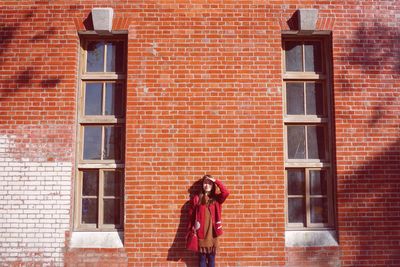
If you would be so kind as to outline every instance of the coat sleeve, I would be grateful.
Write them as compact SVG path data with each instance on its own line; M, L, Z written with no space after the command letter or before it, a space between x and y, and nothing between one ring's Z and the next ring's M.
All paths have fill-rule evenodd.
M196 210L195 208L199 200L199 197L196 195L192 197L191 198L189 202L188 213L188 218L187 216L188 221L187 226L187 231L189 231L193 228L195 221L195 215L196 217L195 210Z
M228 190L221 181L217 179L215 182L215 183L219 188L221 192L221 193L217 195L217 200L221 205L224 202L229 195L230 194Z

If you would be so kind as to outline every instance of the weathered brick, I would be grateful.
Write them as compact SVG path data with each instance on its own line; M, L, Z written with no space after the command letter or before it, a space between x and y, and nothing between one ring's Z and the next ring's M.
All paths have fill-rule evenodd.
M0 118L0 262L7 265L74 266L94 265L99 266L173 266L194 265L197 258L183 248L185 202L188 198L187 189L207 171L223 179L232 192L224 208L225 233L217 261L222 266L399 266L400 179L399 174L399 51L398 47L400 2L387 0L345 1L278 1L240 0L212 1L175 0L163 1L56 1L3 1L0 13ZM127 120L126 124L125 249L68 249L68 237L71 226L74 169L76 158L76 117L78 82L78 31L88 28L85 20L93 7L112 7L114 11L114 29L128 30ZM333 74L334 161L336 165L336 180L337 226L340 245L336 248L284 248L284 177L281 39L281 30L289 30L293 13L300 8L318 8L317 30L332 30Z

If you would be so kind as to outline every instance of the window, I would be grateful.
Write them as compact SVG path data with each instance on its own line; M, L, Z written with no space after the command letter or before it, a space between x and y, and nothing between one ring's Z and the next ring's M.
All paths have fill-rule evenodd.
M288 230L315 229L332 228L334 224L333 199L333 168L332 164L331 103L330 60L329 40L328 36L299 39L299 36L288 36L283 38L283 52L284 72L283 76L284 88L285 167L286 203L286 225Z
M121 229L123 225L123 208L124 160L125 113L126 55L126 38L122 36L114 36L106 40L102 40L94 38L81 38L80 67L80 90L78 104L78 133L77 166L75 200L75 230L106 230Z

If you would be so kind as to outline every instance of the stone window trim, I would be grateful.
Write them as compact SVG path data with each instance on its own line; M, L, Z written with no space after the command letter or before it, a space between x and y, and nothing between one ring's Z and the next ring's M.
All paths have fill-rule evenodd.
M106 232L91 232L79 231L75 231L71 233L71 237L69 243L69 248L123 248L124 240L124 232L120 231Z
M336 230L322 230L300 231L290 231L286 230L285 233L285 247L335 247L339 246L338 241L338 236Z

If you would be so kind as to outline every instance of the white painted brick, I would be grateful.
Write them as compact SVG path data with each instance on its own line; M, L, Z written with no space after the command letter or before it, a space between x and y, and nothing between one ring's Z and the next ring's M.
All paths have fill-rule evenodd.
M0 256L0 261L6 260L11 261L19 259L35 259L39 261L39 257L33 255L32 250L42 254L41 258L46 263L42 266L48 266L52 265L63 266L62 262L64 242L64 234L70 227L71 184L72 164L68 162L47 163L39 162L31 162L31 160L17 161L6 155L0 154ZM5 139L0 137L0 144L9 145ZM4 151L2 146L0 151Z

